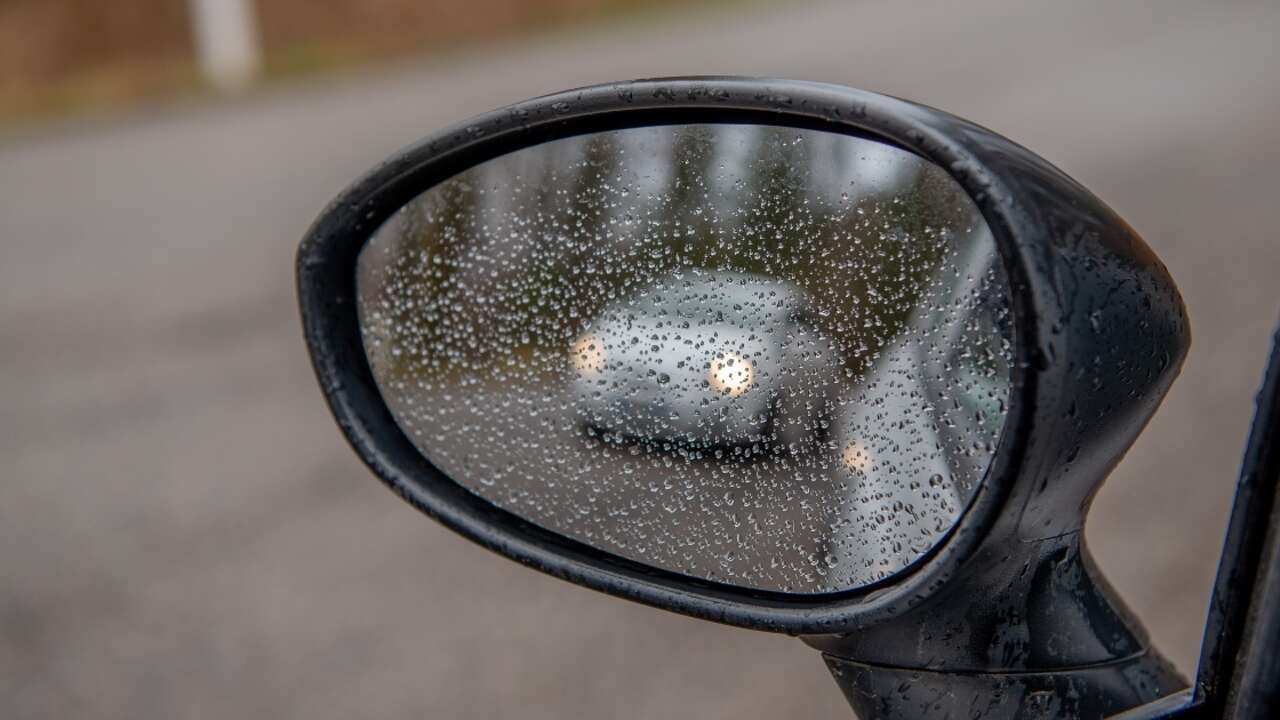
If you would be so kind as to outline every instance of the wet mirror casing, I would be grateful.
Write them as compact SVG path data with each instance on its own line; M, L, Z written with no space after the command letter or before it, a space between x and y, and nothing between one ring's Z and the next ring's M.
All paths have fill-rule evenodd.
M897 671L989 677L975 691L1007 699L989 717L1017 716L1032 695L1053 690L1018 678L1062 678L1092 711L1113 712L1163 696L1183 685L1092 566L1080 534L1090 497L1154 410L1180 365L1189 337L1181 301L1164 268L1127 225L1087 191L1023 148L944 113L871 93L807 83L712 78L647 81L584 89L499 111L413 147L354 185L319 219L299 251L299 288L312 358L335 415L354 448L383 480L417 506L490 549L592 588L704 618L810 636L864 717L907 717L880 692L871 706L860 689L891 681Z

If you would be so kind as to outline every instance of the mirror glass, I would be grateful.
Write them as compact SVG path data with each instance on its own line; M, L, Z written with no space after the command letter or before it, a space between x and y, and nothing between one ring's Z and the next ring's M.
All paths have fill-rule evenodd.
M941 168L887 143L823 131L739 124L692 124L622 129L546 142L488 161L427 190L389 219L363 248L358 265L359 314L366 351L381 391L403 431L436 467L477 495L537 525L620 556L686 575L756 590L817 594L863 587L901 571L946 537L984 477L1003 429L1010 387L1011 329L1006 284L989 230L972 201Z

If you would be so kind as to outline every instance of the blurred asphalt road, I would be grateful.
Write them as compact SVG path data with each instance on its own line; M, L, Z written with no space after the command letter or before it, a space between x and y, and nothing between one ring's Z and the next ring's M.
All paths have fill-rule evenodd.
M1280 145L1274 132L1280 112L1280 4L1260 2L903 3L868 0L787 7L731 6L689 17L538 39L356 79L0 137L0 681L0 715L26 717L838 718L846 711L817 654L794 640L704 624L591 593L494 558L426 520L374 482L341 441L313 384L294 306L292 258L296 242L316 213L347 181L401 145L469 115L540 93L600 81L673 74L761 74L839 82L916 99L986 124L1047 156L1112 204L1166 260L1191 309L1196 341L1182 378L1146 434L1100 494L1088 534L1112 580L1146 620L1160 646L1188 671L1192 668L1234 478L1272 325L1280 315Z

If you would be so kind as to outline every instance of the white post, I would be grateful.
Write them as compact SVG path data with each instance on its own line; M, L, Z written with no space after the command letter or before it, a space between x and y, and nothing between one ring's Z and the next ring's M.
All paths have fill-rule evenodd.
M256 77L260 63L260 52L255 20L250 0L189 0L192 27L200 68L206 79L217 89L224 92L234 92L246 89Z

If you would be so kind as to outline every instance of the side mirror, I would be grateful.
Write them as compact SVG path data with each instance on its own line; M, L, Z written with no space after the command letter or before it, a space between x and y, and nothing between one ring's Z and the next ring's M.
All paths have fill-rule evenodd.
M863 719L958 713L980 717L1107 716L1185 688L1090 562L1081 534L1090 499L1157 407L1176 375L1191 338L1182 301L1164 267L1131 228L1086 190L1028 150L959 118L898 99L824 84L709 78L656 80L593 87L528 101L434 136L394 157L346 190L318 219L298 251L298 283L305 331L318 377L340 428L374 473L409 502L461 534L516 561L603 592L717 622L796 635L822 651L852 705Z

